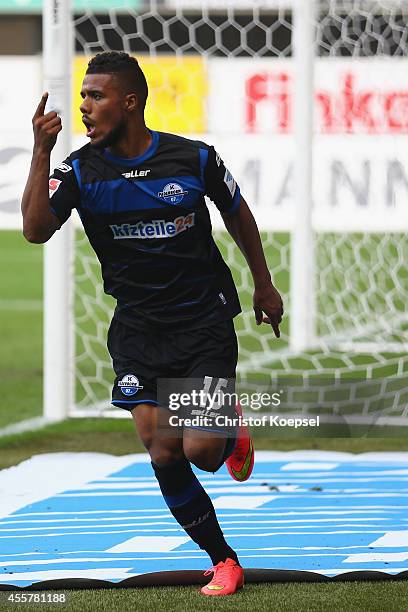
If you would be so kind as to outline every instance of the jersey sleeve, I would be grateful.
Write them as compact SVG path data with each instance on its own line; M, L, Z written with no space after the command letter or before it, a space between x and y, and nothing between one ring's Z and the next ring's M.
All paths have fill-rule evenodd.
M204 171L205 193L214 203L220 212L227 213L234 213L238 207L240 200L240 190L236 182L230 172L225 166L223 161L219 155L212 146L207 148L208 154Z
M49 200L51 209L60 221L61 225L67 221L71 214L72 209L79 206L80 198L80 191L74 170L72 160L68 157L55 168L49 179Z

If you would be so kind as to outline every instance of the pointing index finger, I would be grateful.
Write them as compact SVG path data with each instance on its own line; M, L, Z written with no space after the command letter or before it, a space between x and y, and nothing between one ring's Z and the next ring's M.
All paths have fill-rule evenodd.
M279 324L275 322L271 322L271 325L276 337L279 338L280 338L280 335Z
M48 92L44 92L42 96L34 115L35 118L43 116L46 104L48 97Z

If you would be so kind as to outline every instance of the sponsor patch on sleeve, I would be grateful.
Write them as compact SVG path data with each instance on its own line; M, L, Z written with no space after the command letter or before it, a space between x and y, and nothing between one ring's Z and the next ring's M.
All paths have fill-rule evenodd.
M72 167L66 163L65 162L61 162L56 168L56 169L62 171L60 172L66 173L72 170Z
M224 177L224 181L226 184L231 194L231 197L233 197L235 193L236 189L236 183L234 179L228 169L226 169Z
M49 198L51 198L58 189L62 181L54 178L50 178L52 179L49 179Z

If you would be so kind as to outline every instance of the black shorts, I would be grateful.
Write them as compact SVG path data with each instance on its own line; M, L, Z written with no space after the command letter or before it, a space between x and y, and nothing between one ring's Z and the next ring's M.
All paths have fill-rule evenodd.
M235 379L238 353L237 339L232 318L212 326L186 331L178 331L174 333L138 330L119 321L114 316L108 334L108 349L112 358L116 377L112 393L112 405L129 410L139 403L159 404L157 390L157 379L197 379L207 377Z

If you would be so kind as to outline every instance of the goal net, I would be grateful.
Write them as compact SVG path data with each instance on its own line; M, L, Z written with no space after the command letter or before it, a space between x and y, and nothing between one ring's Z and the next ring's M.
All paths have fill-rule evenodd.
M295 82L294 45L296 0L237 1L169 0L131 3L126 0L110 0L105 12L97 12L90 0L88 10L75 16L74 103L79 106L79 88L89 57L103 50L123 50L135 55L146 73L150 90L146 122L151 129L173 132L212 143L228 165L257 219L273 280L283 296L285 308L281 340L277 340L268 326L256 327L252 307L252 279L243 258L213 211L212 216L216 239L236 281L244 313L235 319L240 349L239 379L244 388L286 387L283 407L292 412L351 415L358 421L384 422L392 416L398 422L407 422L408 384L403 384L408 369L407 260L408 132L407 3L397 0L316 0L314 8L313 114L314 129L309 151L313 156L312 183L311 240L303 244L305 259L311 252L313 265L307 289L312 295L309 300L292 286L294 230L299 209L295 200L295 157L303 154L294 135ZM123 414L109 405L113 374L105 342L114 304L102 291L99 266L81 229L75 231L75 400L71 415ZM307 345L299 350L293 336L292 314L295 303L310 304L311 335ZM79 115L74 116L75 145L84 144Z

